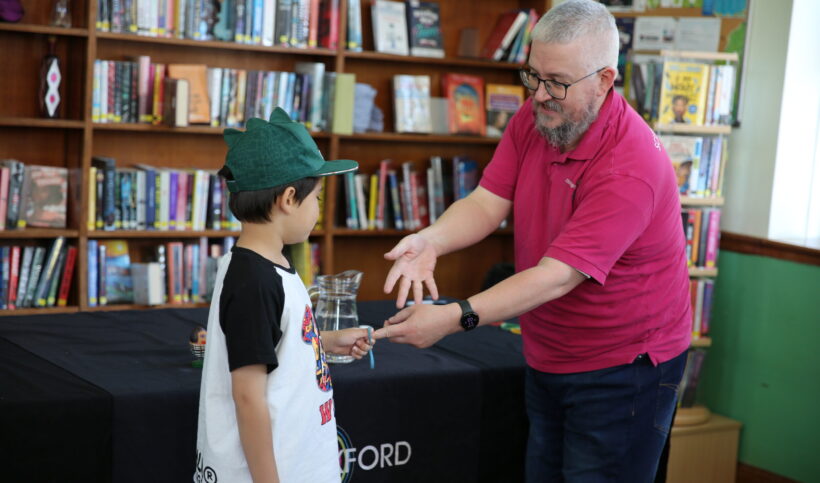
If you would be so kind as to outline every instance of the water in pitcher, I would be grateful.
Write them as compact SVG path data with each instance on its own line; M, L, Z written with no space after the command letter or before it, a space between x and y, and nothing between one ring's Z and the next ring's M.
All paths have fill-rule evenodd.
M358 320L356 303L354 295L325 292L318 300L316 308L315 317L320 331L333 330L339 330L358 326ZM326 358L329 363L347 363L351 362L355 359L349 355L339 355L326 352Z

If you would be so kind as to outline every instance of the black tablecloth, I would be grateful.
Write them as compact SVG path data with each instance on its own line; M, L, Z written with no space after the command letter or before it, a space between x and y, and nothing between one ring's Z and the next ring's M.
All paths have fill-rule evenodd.
M193 471L200 370L192 368L186 337L197 324L206 325L207 309L165 309L0 318L0 456L3 477L13 481L188 482ZM381 341L374 350L376 368L370 371L367 359L331 367L342 458L348 471L344 481L360 482L477 481L497 482L521 480L526 424L523 401L523 362L519 337L491 326L446 338L432 348L423 350ZM377 326L395 310L391 302L359 303L360 321Z

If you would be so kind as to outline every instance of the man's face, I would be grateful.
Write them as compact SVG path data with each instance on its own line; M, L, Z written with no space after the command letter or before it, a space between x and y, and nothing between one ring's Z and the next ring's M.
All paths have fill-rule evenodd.
M566 91L566 99L556 100L548 93L542 83L532 94L536 127L549 142L558 147L566 147L577 140L586 131L597 115L595 91L599 86L599 75L594 75L573 85ZM585 70L585 64L582 60L584 53L580 41L567 44L549 44L533 41L528 63L529 69L543 79L548 79L563 83L571 83L590 73Z

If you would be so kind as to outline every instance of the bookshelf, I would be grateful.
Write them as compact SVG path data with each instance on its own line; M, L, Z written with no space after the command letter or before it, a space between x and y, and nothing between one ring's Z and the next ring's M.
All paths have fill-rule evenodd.
M140 55L150 55L152 62L197 64L234 69L292 71L296 61L324 62L326 71L355 73L357 82L371 84L378 92L374 103L384 114L385 132L347 135L319 132L311 134L327 159L346 158L359 160L361 173L373 174L382 158L394 159L394 165L411 160L418 169L426 167L432 154L448 159L465 154L484 166L490 160L498 140L480 137L398 134L393 132L392 77L397 74L423 74L431 76L431 96L441 96L441 75L450 72L476 75L491 83L518 84L518 64L457 57L459 35L464 28L476 28L480 43L488 37L498 16L511 8L535 9L542 14L549 6L549 0L477 0L466 10L461 2L446 0L439 1L445 55L444 59L392 55L374 52L369 0L361 1L363 52L345 50L347 0L339 1L339 45L338 49L273 47L230 42L148 37L125 33L102 32L96 29L97 0L78 0L71 3L72 27L66 29L49 26L50 0L26 0L24 18L17 24L0 23L0 61L11 73L0 95L0 158L14 158L29 164L64 167L70 171L67 223L65 230L28 229L0 230L0 246L23 245L47 246L58 235L77 248L77 260L67 307L0 310L0 315L148 308L130 304L91 307L88 303L88 240L126 239L132 263L146 260L152 248L164 242L193 240L202 236L215 241L237 233L223 230L187 231L90 230L87 226L90 182L88 174L93 156L107 156L117 159L117 169L142 163L164 168L218 170L224 161L225 148L221 135L223 128L198 125L183 127L144 124L94 123L91 119L94 60L125 60ZM321 245L322 273L335 273L354 268L365 272L359 298L363 300L380 299L389 264L381 256L410 230L359 231L338 225L336 201L341 192L341 182L331 177L326 187L323 225L312 232L310 241ZM437 282L441 294L463 298L478 291L486 273L494 263L513 260L512 229L504 229L474 247L439 259ZM52 37L61 68L60 109L56 120L40 117L37 100L40 63ZM169 304L175 307L198 306L194 304Z

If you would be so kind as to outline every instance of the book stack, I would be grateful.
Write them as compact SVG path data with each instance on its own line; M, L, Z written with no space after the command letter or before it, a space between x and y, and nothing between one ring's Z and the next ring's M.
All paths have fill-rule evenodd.
M339 40L338 29L339 0L312 0L205 0L192 2L187 0L102 0L97 3L96 29L103 32L126 33L155 37L201 40L219 40L254 45L336 49Z
M484 43L481 53L481 57L492 60L519 63L525 62L529 53L532 31L539 18L537 12L533 9L527 10L510 10L499 16L489 36Z
M77 247L68 245L64 237L56 237L49 246L31 245L0 246L0 309L7 310L36 307L66 306L72 285L74 268L76 263Z
M195 303L208 301L212 292L219 259L236 242L232 236L209 245L207 238L201 237L191 241L172 241L155 246L153 260L137 264L131 264L129 247L127 240L103 240L89 239L87 244L88 274L88 305L94 307L114 304L135 303L149 305Z
M725 170L725 164L727 145L723 136L698 136L662 134L658 136L671 160L675 169L680 195L698 198L707 198L721 196L723 175Z
M339 203L345 210L339 210L340 219L336 223L351 229L368 230L394 229L415 231L434 223L450 203L467 196L478 184L478 163L464 155L452 158L451 169L445 169L446 164L440 156L432 156L428 167L421 171L417 170L413 162L405 162L396 167L390 159L380 161L379 171L370 175L348 173L344 174L344 188Z
M624 85L624 93L639 113L648 121L661 124L720 125L729 125L733 124L732 110L736 80L735 65L714 65L697 62L677 61L663 61L657 56L636 55L627 63Z
M334 116L343 119L347 114L352 120L352 112L339 112L333 99L346 99L352 88L347 81L349 74L325 73L325 64L318 62L297 62L294 67L294 72L260 71L226 68L210 68L201 64L170 64L152 63L149 56L140 56L133 60L95 60L92 102L92 121L96 123L145 123L183 126L189 124L205 124L215 127L240 127L251 117L267 118L275 107L282 107L294 120L304 123L311 131L325 131L335 127L332 120ZM166 91L173 88L177 93L180 80L187 84L178 96ZM167 79L175 79L178 83L169 83ZM339 96L334 93L341 84Z
M163 168L141 165L131 168L117 168L115 158L94 156L88 179L93 180L89 185L88 230L240 230L240 225L228 208L227 188L224 180L214 172L196 169L188 170Z
M714 279L694 278L690 280L690 294L693 320L692 321L692 338L697 339L708 336L710 331L710 324L714 287Z
M716 268L719 248L721 209L712 207L702 208L683 208L682 213L683 227L686 240L686 254L687 262L690 267L711 269Z
M68 192L68 170L62 167L27 165L20 161L12 159L0 160L0 230L16 229L29 227L66 228L66 211Z

